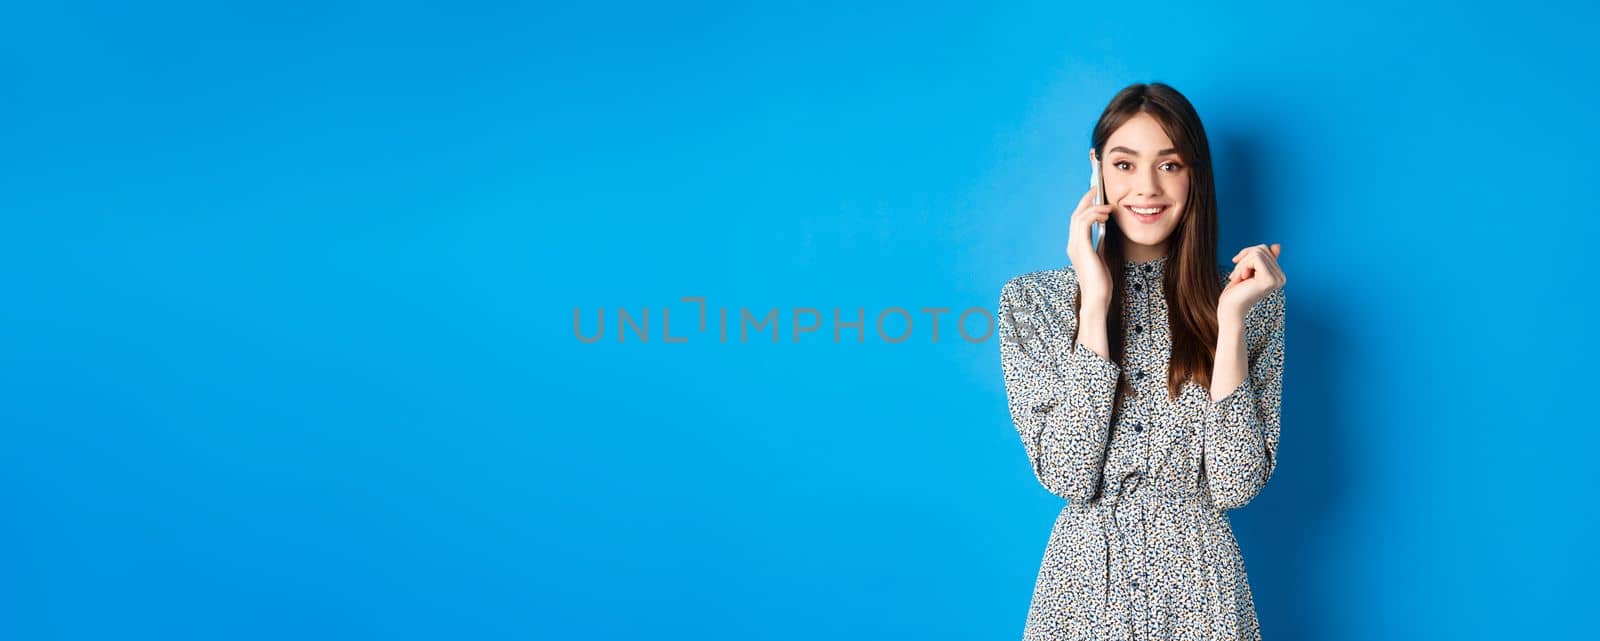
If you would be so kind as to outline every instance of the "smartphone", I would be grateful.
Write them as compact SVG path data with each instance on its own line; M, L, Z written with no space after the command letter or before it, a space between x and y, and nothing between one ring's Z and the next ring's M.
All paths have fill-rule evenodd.
M1096 158L1091 160L1091 188L1095 191L1094 205L1106 205L1106 199L1100 169L1100 162ZM1091 242L1095 250L1099 251L1101 243L1105 235L1105 223L1097 221L1091 227Z

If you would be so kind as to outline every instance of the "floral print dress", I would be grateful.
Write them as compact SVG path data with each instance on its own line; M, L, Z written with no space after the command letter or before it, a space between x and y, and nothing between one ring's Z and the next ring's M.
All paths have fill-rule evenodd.
M1078 287L1072 267L1031 272L1004 284L999 311L1002 367L1010 414L1038 482L1068 503L1055 520L1036 581L1023 636L1025 640L1257 640L1261 636L1243 559L1225 512L1245 505L1260 492L1274 471L1278 443L1283 357L1284 299L1282 287L1255 303L1244 320L1248 366L1246 378L1227 396L1213 403L1208 390L1189 379L1176 399L1169 398L1166 381L1171 350L1167 303L1162 284L1169 257L1143 262L1125 261L1123 289L1124 362L1115 364L1075 340ZM1118 379L1126 380L1133 397L1116 399Z

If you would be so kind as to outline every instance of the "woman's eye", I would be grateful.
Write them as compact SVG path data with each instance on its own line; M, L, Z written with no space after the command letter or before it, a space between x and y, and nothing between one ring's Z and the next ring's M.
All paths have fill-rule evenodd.
M1183 166L1179 163L1170 161L1166 163L1163 163L1162 167L1174 172L1181 170ZM1127 161L1115 161L1112 166L1125 171L1131 169L1131 164Z

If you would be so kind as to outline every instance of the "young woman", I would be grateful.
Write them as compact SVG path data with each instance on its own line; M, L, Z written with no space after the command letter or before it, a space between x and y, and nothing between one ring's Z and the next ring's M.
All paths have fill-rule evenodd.
M1225 512L1246 505L1267 484L1276 464L1282 379L1285 275L1278 263L1279 245L1241 248L1226 266L1217 261L1217 208L1208 142L1199 118L1189 101L1169 86L1154 83L1130 85L1113 98L1093 130L1090 160L1100 162L1107 205L1093 205L1094 190L1084 194L1071 218L1067 251L1071 266L1023 274L1003 285L1000 312L1002 366L1010 413L1039 483L1069 502L1055 521L1038 575L1024 632L1025 640L1260 639L1260 631L1241 553ZM1094 222L1106 223L1098 251L1088 235Z

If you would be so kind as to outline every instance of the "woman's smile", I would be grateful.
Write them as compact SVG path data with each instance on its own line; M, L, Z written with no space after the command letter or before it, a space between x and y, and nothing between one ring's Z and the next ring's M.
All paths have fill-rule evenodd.
M1159 221L1168 208L1166 205L1155 205L1150 207L1134 206L1124 206L1124 209L1131 213L1138 222L1148 224L1152 224Z

